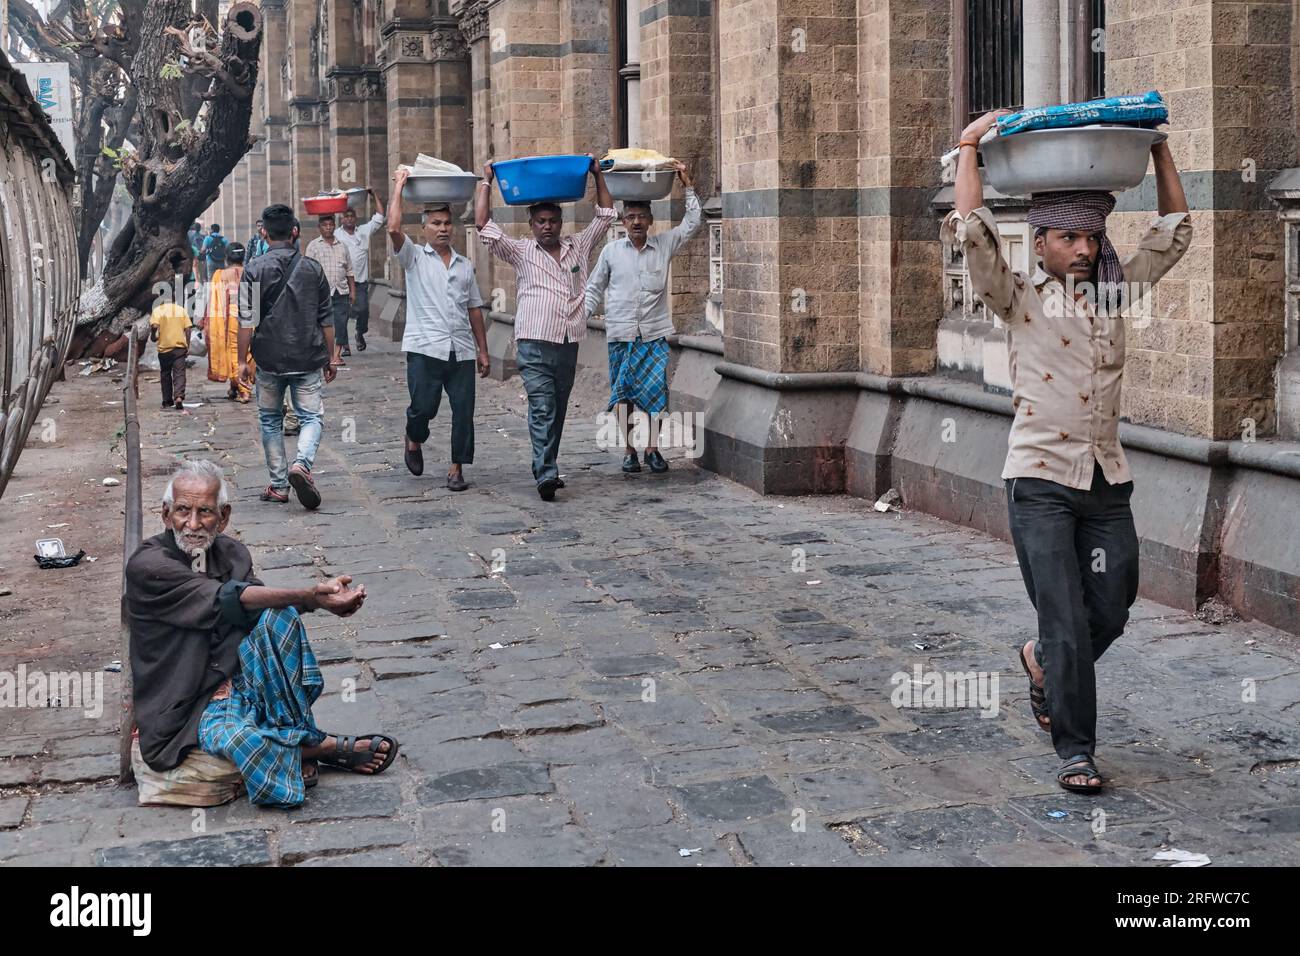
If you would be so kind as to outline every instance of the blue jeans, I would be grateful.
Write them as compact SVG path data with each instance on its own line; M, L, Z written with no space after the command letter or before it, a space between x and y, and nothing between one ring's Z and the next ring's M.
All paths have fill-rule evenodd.
M284 396L287 389L300 425L295 462L310 471L321 439L323 412L323 372L276 375L259 368L256 372L256 397L259 413L262 442L272 487L288 488L286 457L283 438Z
M532 450L534 478L538 484L558 478L559 474L556 462L566 416L567 406L575 377L579 345L575 342L560 344L534 339L518 339L517 344L517 365L527 393L529 408L528 421Z

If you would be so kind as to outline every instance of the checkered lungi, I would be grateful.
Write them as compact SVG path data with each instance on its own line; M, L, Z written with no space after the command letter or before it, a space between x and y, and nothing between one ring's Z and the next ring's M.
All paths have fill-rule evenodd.
M199 740L202 751L229 759L239 767L250 801L258 806L297 807L305 798L300 747L319 745L327 735L316 727L310 708L323 690L323 678L297 610L265 610L254 629L240 644L240 671L232 679L232 696L208 703L199 725Z
M638 335L636 341L608 341L608 358L611 393L608 408L612 409L621 402L631 402L634 407L650 414L657 414L666 410L668 394L667 368L670 351L666 337L645 343Z

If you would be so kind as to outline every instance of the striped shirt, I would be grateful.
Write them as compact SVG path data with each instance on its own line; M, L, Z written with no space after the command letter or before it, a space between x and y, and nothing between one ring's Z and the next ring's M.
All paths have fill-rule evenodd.
M593 247L616 217L615 209L596 206L593 221L578 234L560 238L561 252L559 262L533 238L517 239L508 237L494 221L489 220L480 231L481 240L495 256L514 266L517 274L517 296L515 320L515 338L540 340L557 343L582 341L586 333L585 289L588 275L588 264Z
M336 238L332 243L325 241L321 236L310 241L304 254L320 263L325 273L332 295L349 295L347 277L353 276L352 260L347 246Z

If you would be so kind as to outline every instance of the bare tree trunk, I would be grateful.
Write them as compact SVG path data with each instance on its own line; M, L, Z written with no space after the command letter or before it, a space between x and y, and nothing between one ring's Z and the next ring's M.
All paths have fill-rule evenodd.
M188 0L149 0L143 19L149 26L128 69L138 96L139 147L123 168L123 177L133 200L132 217L112 243L100 281L83 297L78 339L83 349L102 332L120 333L153 306L156 284L171 285L175 276L186 274L192 257L185 231L216 198L221 184L250 147L249 129L262 29L261 10L251 2L237 2L229 8L217 48L212 51L191 47L184 39L199 19L192 16ZM194 122L184 122L185 77L173 78L165 68L184 55L188 70L209 78L209 88L201 97L207 107Z

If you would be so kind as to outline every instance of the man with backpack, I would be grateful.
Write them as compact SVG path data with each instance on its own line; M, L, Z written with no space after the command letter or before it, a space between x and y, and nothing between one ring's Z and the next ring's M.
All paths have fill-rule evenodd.
M297 251L298 224L289 206L276 204L263 209L262 220L269 247L267 252L247 265L240 281L239 314L240 381L250 383L254 376L244 358L251 353L256 365L256 394L264 452L271 481L260 497L263 501L286 503L291 485L303 507L318 508L322 500L310 472L321 437L323 412L322 387L335 379L333 314L330 285L320 264ZM287 470L284 443L284 399L287 392L300 423L295 461Z
M204 281L209 281L218 269L225 268L228 244L225 237L220 234L220 224L213 223L210 228L210 235L204 239L201 250L206 264L206 270L203 277Z

